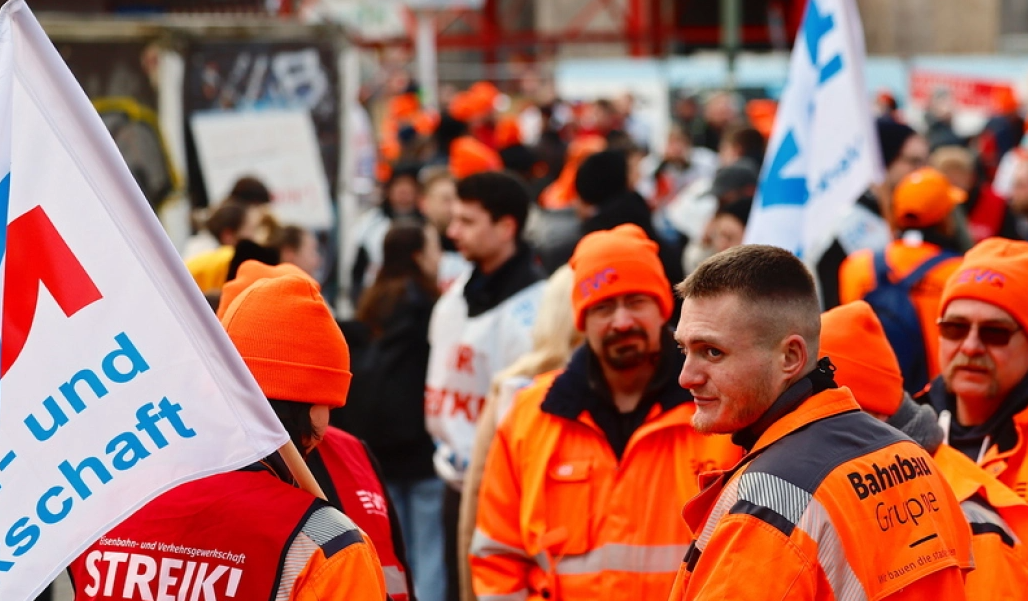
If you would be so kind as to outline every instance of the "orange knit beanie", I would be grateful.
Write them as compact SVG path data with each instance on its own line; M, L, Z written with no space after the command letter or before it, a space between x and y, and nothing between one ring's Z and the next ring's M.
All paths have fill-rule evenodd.
M285 275L276 277L260 279L247 288L232 301L222 319L222 324L265 395L272 399L342 407L345 403L351 378L349 349L341 331L320 294L318 286L309 276Z
M996 238L989 238L980 242L966 253L962 266L948 279L940 301L940 316L944 315L950 301L960 298L974 299L998 306L1012 316L1022 328L1028 328L1028 242Z
M584 331L585 312L588 308L608 298L633 293L644 293L652 296L656 299L665 320L670 318L673 308L671 289L658 255L658 244L649 239L639 226L632 224L624 224L609 230L593 232L583 237L579 242L569 263L574 272L575 280L572 296L577 328Z
M238 268L236 278L225 283L223 287L217 313L219 320L223 317L232 301L248 287L260 279L269 278L285 275L297 275L309 277L302 269L293 264L285 263L273 266L251 259L243 262Z
M891 417L898 409L904 396L902 373L896 356L887 339L881 323L868 303L861 300L836 307L822 314L821 321L820 354L828 356L836 367L835 378L840 385L849 387L862 409Z

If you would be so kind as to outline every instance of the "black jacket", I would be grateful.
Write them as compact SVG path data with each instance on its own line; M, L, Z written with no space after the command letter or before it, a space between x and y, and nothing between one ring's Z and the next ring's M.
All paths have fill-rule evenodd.
M518 247L516 254L492 273L486 274L475 268L462 291L468 307L468 317L474 317L485 313L529 286L545 278L546 274L537 262L534 254L528 246L522 243Z
M386 480L421 479L434 476L432 457L435 446L425 428L424 403L424 389L429 355L428 328L434 300L410 281L404 298L398 303L382 335L363 344L351 343L351 370L353 374L346 406L333 412L332 423L366 442L379 462Z

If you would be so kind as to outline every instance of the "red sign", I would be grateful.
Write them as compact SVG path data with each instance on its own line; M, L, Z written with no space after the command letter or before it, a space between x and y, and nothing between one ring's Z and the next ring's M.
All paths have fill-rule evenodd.
M935 90L946 90L951 96L956 106L962 108L990 109L997 90L1002 88L1011 89L1010 83L1002 80L990 80L961 75L939 73L914 69L910 73L910 98L913 103L922 106L926 106Z

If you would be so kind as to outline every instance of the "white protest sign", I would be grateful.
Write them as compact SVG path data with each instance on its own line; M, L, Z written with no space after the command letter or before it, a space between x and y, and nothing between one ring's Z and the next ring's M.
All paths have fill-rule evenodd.
M0 170L5 153L10 159L0 196L8 204L3 269L0 386L0 600L31 599L83 549L156 495L182 482L247 465L274 451L289 438L188 274L92 106L23 0L10 0L0 11L0 149Z
M220 203L228 194L237 180L244 176L255 176L264 182L272 194L272 211L280 222L318 230L329 229L334 222L329 189L313 123L306 109L263 109L248 111L225 111L197 113L190 120L208 198L212 204Z
M788 79L778 109L752 212L746 229L745 242L771 244L793 251L809 263L815 261L832 237L833 227L845 212L873 182L881 179L882 169L879 148L864 84L864 45L859 15L853 0L810 0L793 49Z

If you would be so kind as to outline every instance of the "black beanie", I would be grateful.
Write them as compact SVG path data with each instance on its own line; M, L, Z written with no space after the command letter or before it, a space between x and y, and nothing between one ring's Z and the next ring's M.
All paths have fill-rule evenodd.
M747 225L753 202L753 197L745 197L730 203L718 210L716 214L719 215L725 214L733 216L741 222L744 227Z
M588 204L595 205L601 204L608 199L628 189L627 164L627 158L624 152L608 150L596 153L587 158L578 168L575 179L575 188L582 201Z
M884 119L877 119L876 124L882 157L884 165L887 168L898 158L902 148L906 141L912 136L917 133L907 125Z

